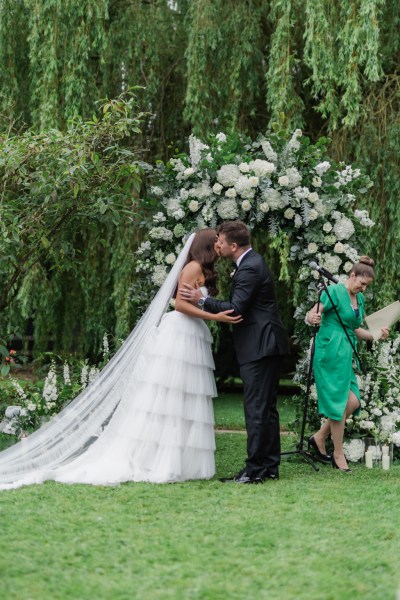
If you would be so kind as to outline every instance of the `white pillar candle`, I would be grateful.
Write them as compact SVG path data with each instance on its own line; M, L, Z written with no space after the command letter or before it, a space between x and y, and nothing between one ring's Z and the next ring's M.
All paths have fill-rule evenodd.
M383 445L385 446L382 446L382 456L389 456L389 447L387 445Z
M367 468L372 468L373 466L372 452L368 450L368 451L365 452L365 464Z
M389 455L383 455L382 458L382 466L383 470L389 470L390 466L390 459Z

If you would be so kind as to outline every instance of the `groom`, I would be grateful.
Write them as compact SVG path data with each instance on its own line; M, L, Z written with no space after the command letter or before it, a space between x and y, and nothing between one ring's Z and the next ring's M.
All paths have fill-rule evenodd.
M280 449L279 415L276 407L280 368L283 355L288 353L287 338L278 313L272 275L263 258L250 247L250 231L242 221L226 221L217 228L221 256L232 260L237 264L233 277L229 302L216 300L210 297L203 297L201 292L186 284L179 290L183 298L211 313L234 309L234 314L243 315L243 322L235 326L233 333L234 345L244 386L244 407L247 435L247 458L245 468L233 478L224 481L247 484L260 483L267 479L279 479Z

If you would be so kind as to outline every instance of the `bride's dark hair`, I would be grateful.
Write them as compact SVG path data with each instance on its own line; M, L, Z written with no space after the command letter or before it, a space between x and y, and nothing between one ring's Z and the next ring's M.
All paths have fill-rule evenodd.
M215 296L217 293L217 289L216 284L217 274L215 270L215 262L218 256L215 251L214 245L218 238L215 230L210 228L198 230L194 238L186 261L186 264L194 260L200 264L205 278L205 283L203 284L207 287L209 296Z

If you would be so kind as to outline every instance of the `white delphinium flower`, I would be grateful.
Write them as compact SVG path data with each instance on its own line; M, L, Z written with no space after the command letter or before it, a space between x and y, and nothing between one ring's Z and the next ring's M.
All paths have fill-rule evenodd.
M212 153L208 153L205 158L206 161L210 163L214 162L213 161L213 158L211 154Z
M161 239L168 241L172 240L173 235L172 232L164 227L153 227L149 232L149 237L156 240Z
M163 189L157 186L153 186L150 188L150 192L154 195L158 196L162 196L163 194Z
M108 337L107 333L104 333L102 344L103 348L102 349L103 356L107 356L108 355L110 351L109 346Z
M287 169L286 170L286 175L289 179L289 186L293 188L297 186L301 183L302 179L302 177L300 173L296 167L291 167Z
M295 211L291 208L287 208L284 213L284 216L285 218L290 220L294 218L295 215Z
M308 244L307 249L310 254L314 254L318 251L318 247L316 243L312 242Z
M153 283L158 287L160 287L164 282L167 276L166 266L162 265L155 265L154 270L151 277Z
M228 198L235 198L237 194L236 190L233 186L232 188L228 188L225 192L225 196Z
M166 264L171 265L172 265L175 263L176 259L176 257L174 253L170 253L166 255L165 260Z
M170 161L169 161L172 166L173 170L178 173L183 172L186 168L185 164L184 164L180 158L171 158Z
M221 219L226 220L233 220L239 217L237 205L235 201L228 198L223 200L219 203L217 208L217 212Z
M297 139L302 136L302 132L300 129L296 129L292 136L287 145L287 150L290 152L297 152L297 151L300 147L300 143Z
M216 139L221 143L227 142L226 141L226 135L223 133L221 132L215 135Z
M147 241L141 243L141 244L136 253L140 255L148 252L151 250L151 242L147 240Z
M247 163L244 162L239 164L239 170L243 173L249 173L250 171L250 167L248 163Z
M303 222L301 215L297 214L295 215L294 224L296 228L300 228Z
M64 384L67 385L71 385L71 381L70 370L69 364L65 361L63 367L63 374ZM104 337L103 339L103 349L104 347ZM106 338L106 333L105 336ZM108 345L108 340L107 343Z
M183 179L187 179L193 175L194 175L195 171L196 170L192 167L187 167L183 172Z
M260 177L266 177L275 171L276 168L273 162L266 161L259 159L254 160L249 163L250 169L254 172L255 176Z
M94 366L93 365L90 369L88 376L88 382L90 383L94 381L98 376L99 374L99 370Z
M205 222L209 224L214 217L214 211L212 206L210 202L206 202L206 203L203 207L201 213Z
M242 204L241 205L242 209L247 212L248 211L251 209L251 202L250 204L249 200L243 200Z
M212 188L213 193L217 195L221 194L223 187L220 183L215 183Z
M323 226L323 231L327 233L331 232L333 228L332 224L328 222L325 222Z
M13 386L17 394L21 400L27 400L27 397L24 390L20 384L19 385L18 381L13 378L10 378Z
M334 252L339 253L343 253L344 251L344 246L341 242L337 242L334 247Z
M369 214L367 210L355 210L354 212L354 216L359 220L361 225L365 227L371 227L375 225L375 223L369 218Z
M166 221L166 217L163 212L159 212L154 215L153 216L153 222L158 223L160 223Z
M86 387L88 382L88 368L86 364L84 364L82 368L81 373L80 380L81 378L81 387L82 389Z
M277 153L274 151L269 141L264 139L261 143L261 145L262 149L268 161L276 163L278 159Z
M316 203L318 201L319 197L317 192L309 192L308 197L309 202L314 203Z
M188 206L188 207L191 212L195 212L198 210L199 206L199 202L196 200L191 200Z
M324 161L324 162L318 164L314 169L318 176L321 177L324 173L328 171L331 166L331 165L328 161Z
M57 382L57 378L55 368L55 364L52 362L45 380L44 385L42 396L46 403L52 402L56 401L58 397Z
M348 239L354 234L355 230L354 226L351 220L344 216L337 220L334 226L334 232L338 239L339 240Z
M287 187L290 183L289 177L287 175L283 175L278 178L278 181L279 185L284 186L282 187Z
M322 180L319 176L315 176L312 180L312 184L313 186L318 188L322 186Z
M241 175L239 168L234 164L228 164L222 166L217 172L217 181L225 187L233 187Z
M201 159L201 154L202 150L210 149L208 148L210 147L206 145L193 135L189 135L189 151L191 163L192 167L197 168Z

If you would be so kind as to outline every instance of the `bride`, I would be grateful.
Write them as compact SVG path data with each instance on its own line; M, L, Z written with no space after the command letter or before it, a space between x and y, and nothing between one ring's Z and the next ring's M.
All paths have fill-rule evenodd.
M215 229L203 229L190 236L165 282L141 319L117 353L101 372L99 377L62 411L34 433L0 454L0 489L9 489L50 480L68 483L85 483L97 485L110 485L128 481L141 481L161 483L210 478L215 474L214 453L215 448L212 398L216 393L213 371L214 365L211 349L212 336L203 319L236 324L242 317L231 317L227 311L216 314L206 313L177 296L174 311L166 313L171 298L176 291L178 282L202 287L205 295L216 295L216 275L214 265L220 249Z

